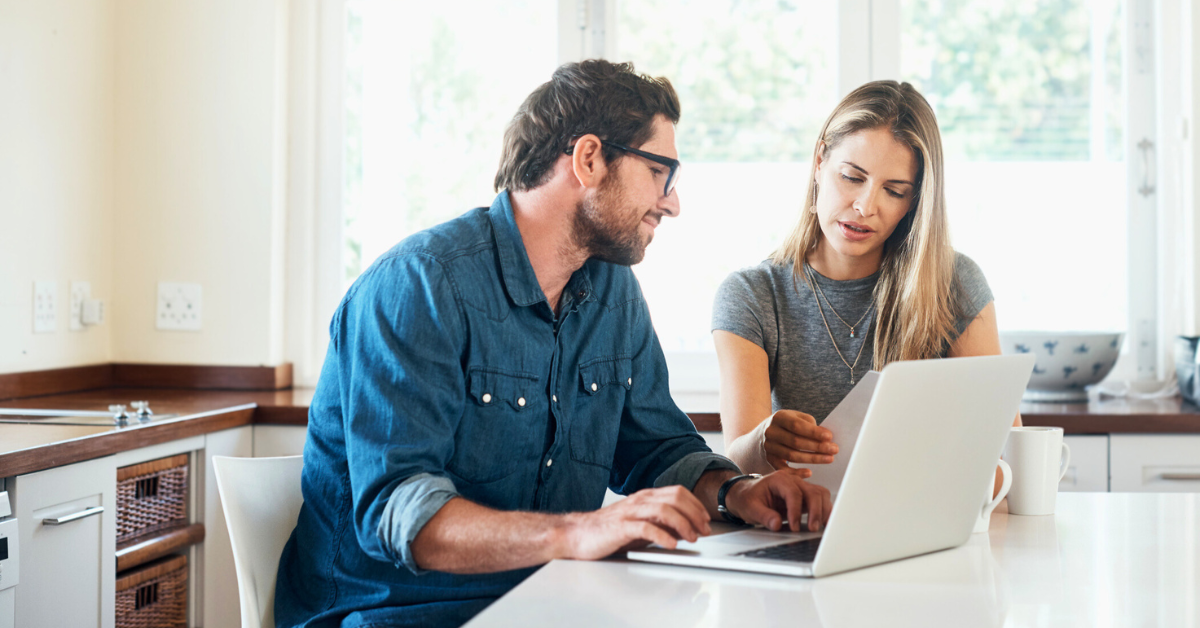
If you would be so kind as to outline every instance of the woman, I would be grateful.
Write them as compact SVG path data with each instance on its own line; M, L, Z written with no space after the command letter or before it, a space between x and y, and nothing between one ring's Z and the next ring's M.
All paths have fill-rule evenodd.
M732 274L720 287L714 304L713 331L721 373L721 416L728 455L746 472L766 473L786 466L784 462L829 463L838 450L828 431L818 425L866 372L893 361L1000 354L1000 346L991 292L978 266L950 247L946 211L942 149L935 116L925 99L910 84L876 80L848 94L827 119L816 144L804 211L790 235L768 261Z

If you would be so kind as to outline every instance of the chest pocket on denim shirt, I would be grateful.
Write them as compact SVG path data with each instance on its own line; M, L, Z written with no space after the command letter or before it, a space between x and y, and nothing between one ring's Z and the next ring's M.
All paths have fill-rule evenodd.
M548 408L538 377L529 374L476 367L468 370L467 385L468 399L462 420L455 437L455 453L448 466L450 471L467 480L477 483L489 482L511 474L526 463L536 464L541 456L547 428Z
M632 362L630 358L618 356L587 361L579 366L579 381L580 389L575 406L575 414L571 428L570 441L572 458L582 462L611 468L619 431L622 413L627 393L632 385Z

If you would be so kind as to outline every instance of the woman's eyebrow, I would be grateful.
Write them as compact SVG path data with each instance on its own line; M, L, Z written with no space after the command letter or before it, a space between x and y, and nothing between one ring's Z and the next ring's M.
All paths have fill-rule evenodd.
M848 160L841 162L850 166L865 175L869 175L869 172L860 166ZM906 184L904 185L915 186L911 181L898 179L892 179L887 181L889 183Z

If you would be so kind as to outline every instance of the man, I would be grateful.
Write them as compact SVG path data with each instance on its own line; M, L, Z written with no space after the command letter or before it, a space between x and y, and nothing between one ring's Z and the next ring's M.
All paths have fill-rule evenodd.
M829 513L829 492L801 481L808 473L790 471L729 482L740 474L733 462L712 453L669 396L664 358L630 265L639 262L661 219L680 214L674 183L680 171L673 133L681 108L669 81L636 75L631 65L590 61L563 66L525 101L507 130L494 203L407 239L379 259L348 291L332 320L329 353L311 408L303 478L304 508L282 556L276 595L276 618L279 626L457 625L466 621L543 564L555 558L598 559L632 546L658 543L668 547L709 533L722 484L729 515L779 530L785 518L795 530L804 511L815 530ZM630 497L601 509L606 486Z

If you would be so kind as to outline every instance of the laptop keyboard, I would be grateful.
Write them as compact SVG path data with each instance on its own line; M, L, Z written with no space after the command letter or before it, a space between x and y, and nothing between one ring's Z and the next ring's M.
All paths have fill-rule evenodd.
M822 537L804 540L738 553L737 556L806 563L814 561Z

